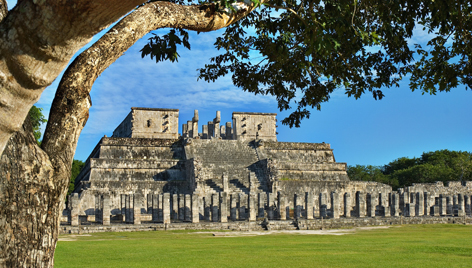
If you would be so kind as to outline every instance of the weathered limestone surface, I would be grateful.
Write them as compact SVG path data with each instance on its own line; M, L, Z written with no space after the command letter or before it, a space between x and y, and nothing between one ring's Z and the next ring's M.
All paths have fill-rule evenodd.
M253 140L260 139L270 141L276 141L276 114L272 113L251 113L233 112L233 138L237 140Z
M179 110L173 109L162 109L142 108L132 107L130 113L116 129L113 133L113 137L151 138L174 139L178 139L178 118Z

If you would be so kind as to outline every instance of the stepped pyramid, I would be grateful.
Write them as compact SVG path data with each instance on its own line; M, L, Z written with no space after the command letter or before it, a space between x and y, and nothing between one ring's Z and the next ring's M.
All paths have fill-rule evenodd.
M76 188L74 192L81 214L91 215L101 208L101 201L105 195L109 196L112 216L124 213L123 208L133 207L132 202L145 202L138 207L152 207L152 196L168 193L173 195L196 194L202 198L211 199L212 195L224 193L228 196L236 195L239 200L246 202L249 195L258 196L260 202L265 202L268 193L289 195L311 192L316 198L319 194L339 190L359 190L349 182L346 171L346 163L336 163L330 144L320 143L294 143L278 142L276 136L276 114L266 113L233 113L233 121L221 125L220 112L199 131L199 116L196 110L194 117L182 126L182 134L178 133L179 109L154 109L133 107L130 113L116 129L111 137L103 137L87 160L84 168L76 179Z

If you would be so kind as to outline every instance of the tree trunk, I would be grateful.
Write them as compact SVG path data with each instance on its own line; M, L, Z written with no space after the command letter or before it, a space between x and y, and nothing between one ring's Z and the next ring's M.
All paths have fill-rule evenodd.
M66 192L63 187L52 181L54 174L54 169L47 156L38 146L32 132L31 124L28 117L21 129L11 137L0 160L0 267L52 267L55 247L58 236L59 224L59 217L62 212Z

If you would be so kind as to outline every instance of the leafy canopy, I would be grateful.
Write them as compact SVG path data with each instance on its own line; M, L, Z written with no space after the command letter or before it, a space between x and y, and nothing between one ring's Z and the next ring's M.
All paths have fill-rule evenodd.
M375 181L385 183L390 185L394 188L409 186L415 183L433 183L439 181L445 182L450 181L461 181L472 180L472 153L468 152L441 150L424 153L420 158L412 158L404 157L397 159L382 167L369 165L365 166L361 165L351 166L348 167L348 175L351 180L362 181Z
M455 1L439 0L434 1L416 0L274 0L268 1L250 0L260 7L236 23L229 26L214 44L223 54L212 58L200 71L199 78L210 82L226 75L231 75L234 84L244 90L256 94L267 94L275 96L280 110L292 110L291 114L283 120L283 124L299 127L302 119L310 116L309 108L321 109L321 104L328 101L331 93L339 89L351 97L359 98L368 92L376 99L382 99L384 95L381 88L399 86L399 81L410 75L410 89L432 94L438 91L448 91L464 83L466 88L472 85L471 73L472 67L469 58L471 54L472 7L470 1L460 0ZM149 55L157 60L174 60L178 57L176 44L182 44L190 49L186 32L182 30L176 32L184 38L178 38L174 29L162 38L152 37L142 51L142 56ZM425 48L413 42L415 27L430 35ZM235 1L230 0L217 0L215 4L229 12L238 12L233 8ZM183 4L190 2L177 0L172 2Z

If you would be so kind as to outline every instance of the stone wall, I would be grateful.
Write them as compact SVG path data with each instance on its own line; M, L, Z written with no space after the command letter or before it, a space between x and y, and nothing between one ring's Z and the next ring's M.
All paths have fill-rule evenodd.
M272 113L253 113L233 112L233 138L237 140L247 140L247 141L260 139L270 141L277 141L276 132L276 114Z
M118 127L117 127L113 133L113 137L149 138L176 139L179 137L178 132L178 125L179 110L175 109L160 109L142 108L132 107L130 113Z

